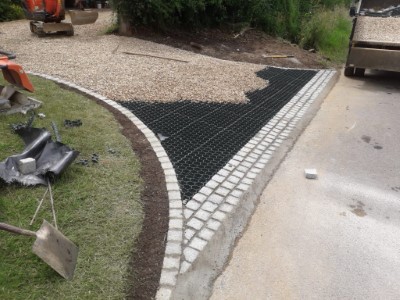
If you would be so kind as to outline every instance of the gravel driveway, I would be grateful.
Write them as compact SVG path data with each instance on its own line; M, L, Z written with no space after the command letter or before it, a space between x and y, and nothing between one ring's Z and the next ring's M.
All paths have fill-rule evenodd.
M237 102L246 101L245 92L251 90L265 87L266 82L256 76L255 72L265 68L265 66L252 64L227 61L205 56L158 44L133 38L103 34L112 21L112 12L101 12L99 18L95 24L80 26L75 26L75 37L53 36L39 38L30 32L27 20L0 23L0 48L17 53L17 62L23 65L26 70L49 74L72 82L98 92L114 100L137 100L160 101L192 100L196 101ZM135 55L128 55L123 52L157 56L174 60Z

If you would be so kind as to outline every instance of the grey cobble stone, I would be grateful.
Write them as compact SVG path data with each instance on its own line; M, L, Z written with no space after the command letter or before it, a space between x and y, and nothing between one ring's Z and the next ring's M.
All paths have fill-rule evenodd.
M180 229L183 227L183 220L181 219L170 219L169 224L169 228L173 228Z
M235 184L233 184L227 181L225 181L221 186L229 190L233 189L235 186Z
M203 226L203 222L201 220L194 218L192 218L187 224L187 226L191 227L197 230L200 230L202 227Z
M208 199L208 201L212 202L216 204L219 204L223 202L224 198L223 196L215 194L212 194Z
M173 271L169 271L163 270L160 280L160 284L163 285L175 286L177 278L177 273Z
M215 210L218 206L217 204L209 202L208 202L204 204L203 203L202 209L203 209L210 212L214 212Z
M229 189L223 187L219 187L215 192L218 194L223 196L227 196L229 193L230 192Z
M235 197L231 195L226 198L226 202L235 206L239 203L240 199L240 198Z
M179 270L180 264L180 258L178 256L172 257L170 257L166 256L165 258L164 256L163 267L163 268L168 269L175 269Z
M166 255L180 255L181 253L181 244L176 242L172 242L168 241L165 252Z
M220 210L224 212L229 213L233 210L234 206L231 205L227 203L225 203L221 205Z
M207 244L207 241L204 240L196 237L195 236L191 242L190 242L189 246L199 251L202 251Z
M211 181L207 182L206 187L210 188L211 189L215 189L219 184L219 183L213 180L209 180Z
M197 216L195 217L201 220L206 221L207 221L211 214L210 212L204 210L200 210L194 214Z
M187 221L192 215L193 215L195 211L191 210L187 208L185 208L184 211L184 216Z
M228 177L227 180L232 183L235 184L239 183L240 181L242 179L233 175L232 175Z
M221 222L217 220L211 219L207 221L206 226L206 227L211 229L215 231L217 231L220 226L221 226Z
M186 247L183 252L186 260L192 263L197 257L199 253L199 251L190 247Z
M184 234L185 238L189 240L195 235L196 231L192 229L188 228L184 230L186 231L185 232Z
M217 211L211 216L215 219L221 222L226 218L226 214L220 211Z
M189 201L186 205L186 208L188 208L195 211L201 206L201 203L194 200Z
M203 239L204 240L208 241L211 240L212 236L214 235L214 231L211 230L206 228L204 228L200 231L199 236L199 237Z
M200 193L197 193L193 198L193 200L195 200L201 203L203 203L207 198L207 196Z

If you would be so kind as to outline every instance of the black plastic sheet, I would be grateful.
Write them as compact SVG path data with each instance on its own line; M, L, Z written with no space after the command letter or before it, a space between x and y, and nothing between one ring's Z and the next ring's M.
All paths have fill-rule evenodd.
M25 128L20 128L15 131L22 139L26 145L22 153L10 156L4 161L0 163L0 179L9 184L14 183L20 183L24 185L47 185L46 177L56 177L62 173L76 158L80 154L63 143L52 141L50 132L44 129L27 127ZM23 174L19 172L18 163L20 160L27 158L34 158L36 161L36 171L30 174Z

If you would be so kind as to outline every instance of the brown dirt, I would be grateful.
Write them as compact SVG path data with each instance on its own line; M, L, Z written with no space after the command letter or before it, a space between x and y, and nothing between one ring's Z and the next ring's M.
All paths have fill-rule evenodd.
M245 62L282 67L303 68L326 68L327 63L325 59L318 54L302 49L298 46L282 39L272 37L259 30L249 29L235 38L238 33L227 29L207 29L194 32L189 32L181 30L169 30L165 32L159 32L145 28L137 28L133 35L134 37L159 43L205 55L227 60ZM293 58L272 58L264 57L273 55L293 55Z
M139 158L141 165L140 177L143 179L143 190L141 196L144 212L144 219L141 232L138 240L135 246L136 250L132 255L130 262L130 274L128 278L130 285L127 292L127 299L154 299L158 288L165 250L165 243L168 230L169 212L169 204L164 175L163 171L156 155L151 146L141 131L125 116L115 109L104 104L103 102L96 101L112 112L122 127L122 134L131 141L133 150Z
M100 105L104 107L112 113L121 126L121 132L131 143L133 150L138 157L141 164L140 177L143 181L143 189L141 193L141 201L143 205L144 218L141 232L135 246L135 250L132 254L129 266L130 271L127 281L129 284L126 294L128 299L136 300L145 299L154 299L159 285L165 250L165 244L169 221L169 203L164 174L163 170L159 161L149 142L140 130L124 115L116 109L93 97L81 93L86 97L95 101ZM71 90L67 85L59 84L63 88Z

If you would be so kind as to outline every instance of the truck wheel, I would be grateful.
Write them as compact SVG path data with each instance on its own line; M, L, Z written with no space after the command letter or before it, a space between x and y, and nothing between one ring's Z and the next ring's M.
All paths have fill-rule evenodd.
M354 74L354 67L345 67L344 71L344 75L348 77L353 76Z
M363 77L365 73L365 68L356 68L354 73L355 75L356 76Z

